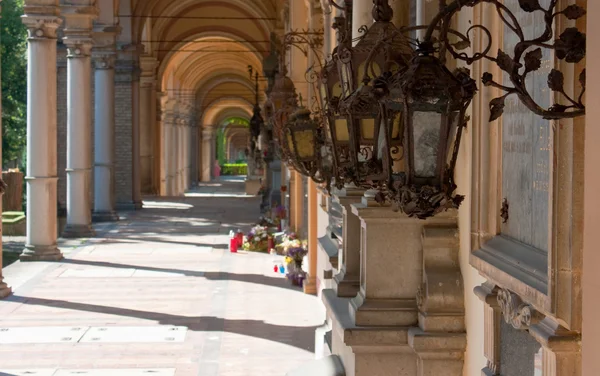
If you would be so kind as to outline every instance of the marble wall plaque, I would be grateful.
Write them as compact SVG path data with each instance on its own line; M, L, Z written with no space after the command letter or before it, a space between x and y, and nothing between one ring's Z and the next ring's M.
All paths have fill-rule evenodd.
M502 191L509 204L509 221L502 225L502 233L517 240L543 251L548 252L550 225L549 218L552 190L553 123L534 114L522 104L514 94L507 98L502 127L502 158L503 168ZM542 66L540 70L529 75L526 84L534 99L541 105L545 107L549 106L552 94L547 85L547 76L554 65L554 57L550 50L543 50ZM506 0L504 4L513 11L524 31L525 38L529 39L541 34L545 25L542 12L527 13L520 9L518 0ZM506 26L504 32L503 50L513 57L515 44L519 42L518 36ZM503 82L507 86L513 86L505 73ZM547 7L550 0L541 0L542 6Z

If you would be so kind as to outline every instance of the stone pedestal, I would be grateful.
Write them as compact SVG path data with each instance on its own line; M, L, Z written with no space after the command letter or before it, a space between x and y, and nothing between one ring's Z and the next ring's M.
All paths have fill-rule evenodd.
M343 233L342 250L338 260L340 272L334 276L334 287L339 297L353 298L357 295L360 289L360 252L361 224L360 220L352 211L351 205L360 203L365 191L352 186L348 186L342 190L334 193L333 200L337 202L342 206L343 224Z
M359 292L354 298L341 297L335 290L323 290L323 298L333 329L332 353L339 356L343 361L347 375L364 376L397 374L415 376L429 376L438 375L461 376L466 342L464 315L464 288L458 260L458 237L456 212L451 211L426 220L410 218L374 201L374 192L367 191L359 204L347 204L360 222L360 240L354 239L360 245ZM346 263L344 277L349 274L348 262L351 256L344 254ZM353 234L356 230L347 232Z
M258 176L248 176L245 181L245 191L247 195L251 195L254 196L258 194L261 188L261 178Z
M28 89L27 124L27 175L25 179L27 187L27 237L24 251L21 256L22 261L54 261L62 259L62 254L57 247L57 122L57 103L56 30L61 23L57 0L54 5L44 7L48 14L26 14L21 18L28 29L28 71L27 75Z

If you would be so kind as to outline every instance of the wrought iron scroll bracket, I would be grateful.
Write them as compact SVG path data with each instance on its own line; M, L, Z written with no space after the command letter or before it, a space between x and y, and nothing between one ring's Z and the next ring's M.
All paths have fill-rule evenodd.
M586 15L586 10L577 5L570 5L561 10L557 10L558 0L552 0L547 8L543 7L538 0L518 0L522 10L527 13L542 12L545 24L544 31L532 39L526 38L525 33L513 12L499 0L455 0L443 7L428 27L424 40L420 44L421 52L434 53L436 48L446 50L456 59L464 61L469 64L482 59L487 59L496 63L501 70L508 74L512 86L503 85L494 80L492 73L484 73L482 80L484 85L500 89L506 93L490 102L491 122L503 115L506 97L516 95L525 106L534 113L546 119L554 119L573 118L585 115L585 107L583 99L585 93L586 77L584 68L579 77L581 88L580 94L573 98L565 89L564 75L561 71L554 69L548 74L548 87L563 98L563 104L557 103L546 109L533 98L526 86L527 77L542 67L542 49L553 50L557 58L568 63L580 63L586 56L586 35L574 27L569 27L558 33L554 33L554 24L557 17L565 17L569 20L576 20ZM512 56L500 48L495 56L490 55L492 35L488 28L482 25L472 25L466 33L468 44L462 42L458 47L450 42L448 36L451 18L465 6L472 7L481 3L487 3L493 5L504 25L517 35L519 40L516 44ZM487 35L488 44L484 50L471 55L456 51L470 46L470 33L475 30L481 30ZM439 29L439 38L434 42L433 33Z

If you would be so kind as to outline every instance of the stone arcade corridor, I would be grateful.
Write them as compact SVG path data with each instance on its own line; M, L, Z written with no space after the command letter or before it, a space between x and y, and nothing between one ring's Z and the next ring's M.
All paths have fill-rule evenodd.
M315 328L324 322L324 314L316 297L304 294L281 277L273 273L273 256L247 253L230 254L226 248L230 229L248 229L258 218L259 198L244 196L242 180L205 183L184 198L151 199L145 202L145 210L125 214L119 223L96 226L98 238L61 244L66 259L58 263L16 263L4 270L4 276L13 283L14 294L0 304L0 376L30 375L41 376L60 375L123 376L152 375L158 376L281 375L314 357Z

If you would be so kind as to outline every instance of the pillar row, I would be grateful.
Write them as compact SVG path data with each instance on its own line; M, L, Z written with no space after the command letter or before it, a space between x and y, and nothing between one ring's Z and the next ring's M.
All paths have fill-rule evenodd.
M58 0L51 5L48 4L43 8L47 13L27 13L21 18L28 29L28 67L27 80L28 84L27 129L27 169L26 173L27 205L27 231L25 248L20 257L22 261L57 261L63 257L57 246L57 118L57 68L55 63L57 58L56 31L62 22L59 17Z

